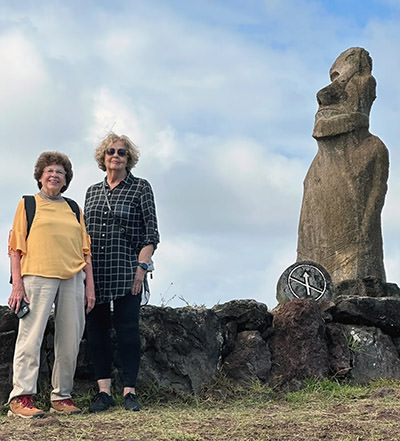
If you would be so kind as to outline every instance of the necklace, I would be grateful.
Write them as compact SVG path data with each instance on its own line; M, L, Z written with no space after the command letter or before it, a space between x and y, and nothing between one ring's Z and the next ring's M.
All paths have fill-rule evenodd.
M58 193L58 194L54 196L47 194L42 188L39 193L39 194L44 200L53 201L62 201L63 199L61 193Z

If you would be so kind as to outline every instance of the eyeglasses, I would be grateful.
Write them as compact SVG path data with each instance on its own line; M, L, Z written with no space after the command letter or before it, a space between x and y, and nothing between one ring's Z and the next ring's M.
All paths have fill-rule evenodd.
M43 173L51 174L55 173L57 175L62 176L66 175L66 172L64 170L49 168L43 170Z
M118 155L118 156L122 157L126 156L127 152L127 150L123 148L116 149L112 147L107 149L106 148L106 153L110 156L115 154L116 151Z

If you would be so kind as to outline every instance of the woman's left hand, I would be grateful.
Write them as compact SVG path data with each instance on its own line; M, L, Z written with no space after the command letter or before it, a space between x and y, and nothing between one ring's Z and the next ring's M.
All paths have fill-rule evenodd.
M93 285L87 284L85 288L85 297L86 313L88 314L93 308L95 304L96 299L95 298L95 294Z
M85 293L85 298L86 312L87 314L94 308L96 299L95 298L95 294L93 274L91 259L91 255L85 255L85 259L86 265L83 270L86 274Z
M142 285L147 272L143 268L138 265L136 269L135 277L131 291L132 295L137 295L141 293L142 289ZM154 251L154 247L151 243L142 248L138 256L138 262L144 262L148 263Z
M146 274L145 270L139 266L138 266L136 270L135 276L131 292L133 295L137 295L141 293L142 287L143 282Z

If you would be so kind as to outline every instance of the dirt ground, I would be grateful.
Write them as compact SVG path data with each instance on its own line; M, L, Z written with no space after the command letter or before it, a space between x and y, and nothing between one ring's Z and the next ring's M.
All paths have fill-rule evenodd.
M35 420L23 420L19 418L9 418L4 414L0 416L0 441L50 441L54 440L71 441L79 440L114 441L284 441L391 441L400 440L400 389L384 387L373 390L366 397L326 400L316 399L312 395L297 402L287 400L258 402L247 399L217 406L206 402L195 405L174 404L150 406L139 412L127 412L120 407L103 414L83 414L69 417L48 415L44 418Z

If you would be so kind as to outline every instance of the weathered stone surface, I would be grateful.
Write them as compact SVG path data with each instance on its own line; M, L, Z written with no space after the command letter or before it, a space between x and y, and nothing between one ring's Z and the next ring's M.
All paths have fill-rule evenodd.
M329 323L326 327L326 334L329 357L329 369L331 374L336 378L341 378L346 376L351 369L352 366L351 361L351 355L347 338L346 337L344 325L333 323Z
M272 326L273 317L265 304L252 300L234 300L221 304L216 305L212 308L221 324L223 340L222 358L231 353L236 343L236 338L238 333L246 330L255 331L259 331L264 338L267 338Z
M1 363L0 366L0 404L7 402L9 394L10 394L12 387L12 367L13 366L8 363Z
M6 332L8 331L17 329L18 325L18 319L16 315L6 306L0 306L0 332Z
M243 331L238 334L236 342L233 351L227 356L223 365L223 370L233 383L241 385L249 385L251 381L256 380L265 383L269 378L271 367L271 354L268 345L263 339L258 331Z
M390 379L400 379L400 359L394 344L389 336L383 333L379 328L345 325L349 339L349 343L352 354L352 368L348 377L355 383L366 383L369 381L383 378Z
M5 362L12 362L13 359L15 343L17 334L16 330L11 330L9 331L0 333L0 363Z
M9 394L11 390L12 380L12 363L13 359L14 349L16 338L16 332L14 329L9 331L0 333L0 403L6 402Z
M86 335L85 334L80 344L80 348L78 356L76 370L75 377L81 380L87 380L92 381L94 377L94 372L93 367L89 359L88 352Z
M215 305L212 309L215 313L223 325L229 322L233 322L237 324L238 332L246 330L258 330L261 334L268 329L272 324L272 315L265 304L254 300L233 300L226 303Z
M389 297L400 297L400 290L399 286L395 283L386 283L386 287L385 285L386 291L386 296Z
M325 324L320 310L316 302L304 299L296 299L292 301L279 306L273 311L274 317L273 325L274 332L269 341L269 345L272 356L271 378L270 382L273 386L282 387L286 389L295 389L301 387L306 378L327 378L329 373L329 355L325 332Z
M380 328L383 332L391 336L400 336L400 299L387 297L383 298L365 297L344 297L339 299L334 307L330 311L335 322L358 325L371 326Z
M279 304L283 304L296 298L307 298L316 301L320 303L332 300L333 290L333 286L330 275L322 266L315 262L309 261L299 261L290 266L283 272L278 281L277 286L276 298Z
M334 300L343 296L377 297L400 297L400 290L396 283L385 283L381 280L374 277L366 277L362 279L345 280L334 286Z
M42 343L41 347L40 358L40 365L38 381L38 389L40 390L47 385L51 383L51 378L54 361L54 321L53 316L51 316L48 323Z
M224 370L234 383L246 385L250 379L257 379L274 387L291 390L301 387L307 378L346 377L358 382L365 382L374 377L398 378L398 351L400 347L399 325L396 320L399 315L399 298L371 297L345 298L337 299L337 304L328 301L320 303L306 299L296 299L286 303L269 312L264 304L246 300L234 301L208 309L183 308L177 309L147 306L142 309L141 325L143 354L138 384L139 392L145 386L153 384L179 391L189 392L198 391L209 382L222 366ZM12 360L18 322L14 322L15 328L6 332L0 332L0 402L6 401L12 384ZM48 387L53 363L53 345L54 323L50 317L41 350L42 354L38 388ZM92 368L87 358L85 337L82 342L75 379L75 390L82 392L95 385ZM370 338L352 336L351 332L358 327L339 323L338 318L343 322L372 323L398 337L392 339L377 328L366 328ZM389 364L367 371L364 365L368 364L369 357L375 357L376 363ZM116 386L120 391L118 359L115 359L114 375ZM354 355L359 347L358 338L365 342L367 348ZM274 319L273 328L270 322L273 315Z
M372 276L385 282L381 226L381 213L387 189L388 170L389 166L388 152L381 140L368 131L370 109L375 98L376 83L372 75L372 61L367 51L361 48L351 48L341 54L330 69L331 84L319 91L317 97L319 108L316 115L313 135L318 144L318 151L311 165L304 182L303 200L299 225L297 260L312 260L326 268L335 284L347 279L356 279Z
M151 306L147 306L142 309L141 318L142 352L143 353L138 381L138 385L153 382L159 386L170 387L183 392L196 392L217 373L220 363L220 357L222 345L222 338L218 319L214 311L204 308L200 309L187 307L174 309L168 307L162 308Z
M330 312L335 305L335 303L333 301L323 300L318 305L321 311L323 319L324 319L325 323L329 323L333 321L333 318L331 312Z

